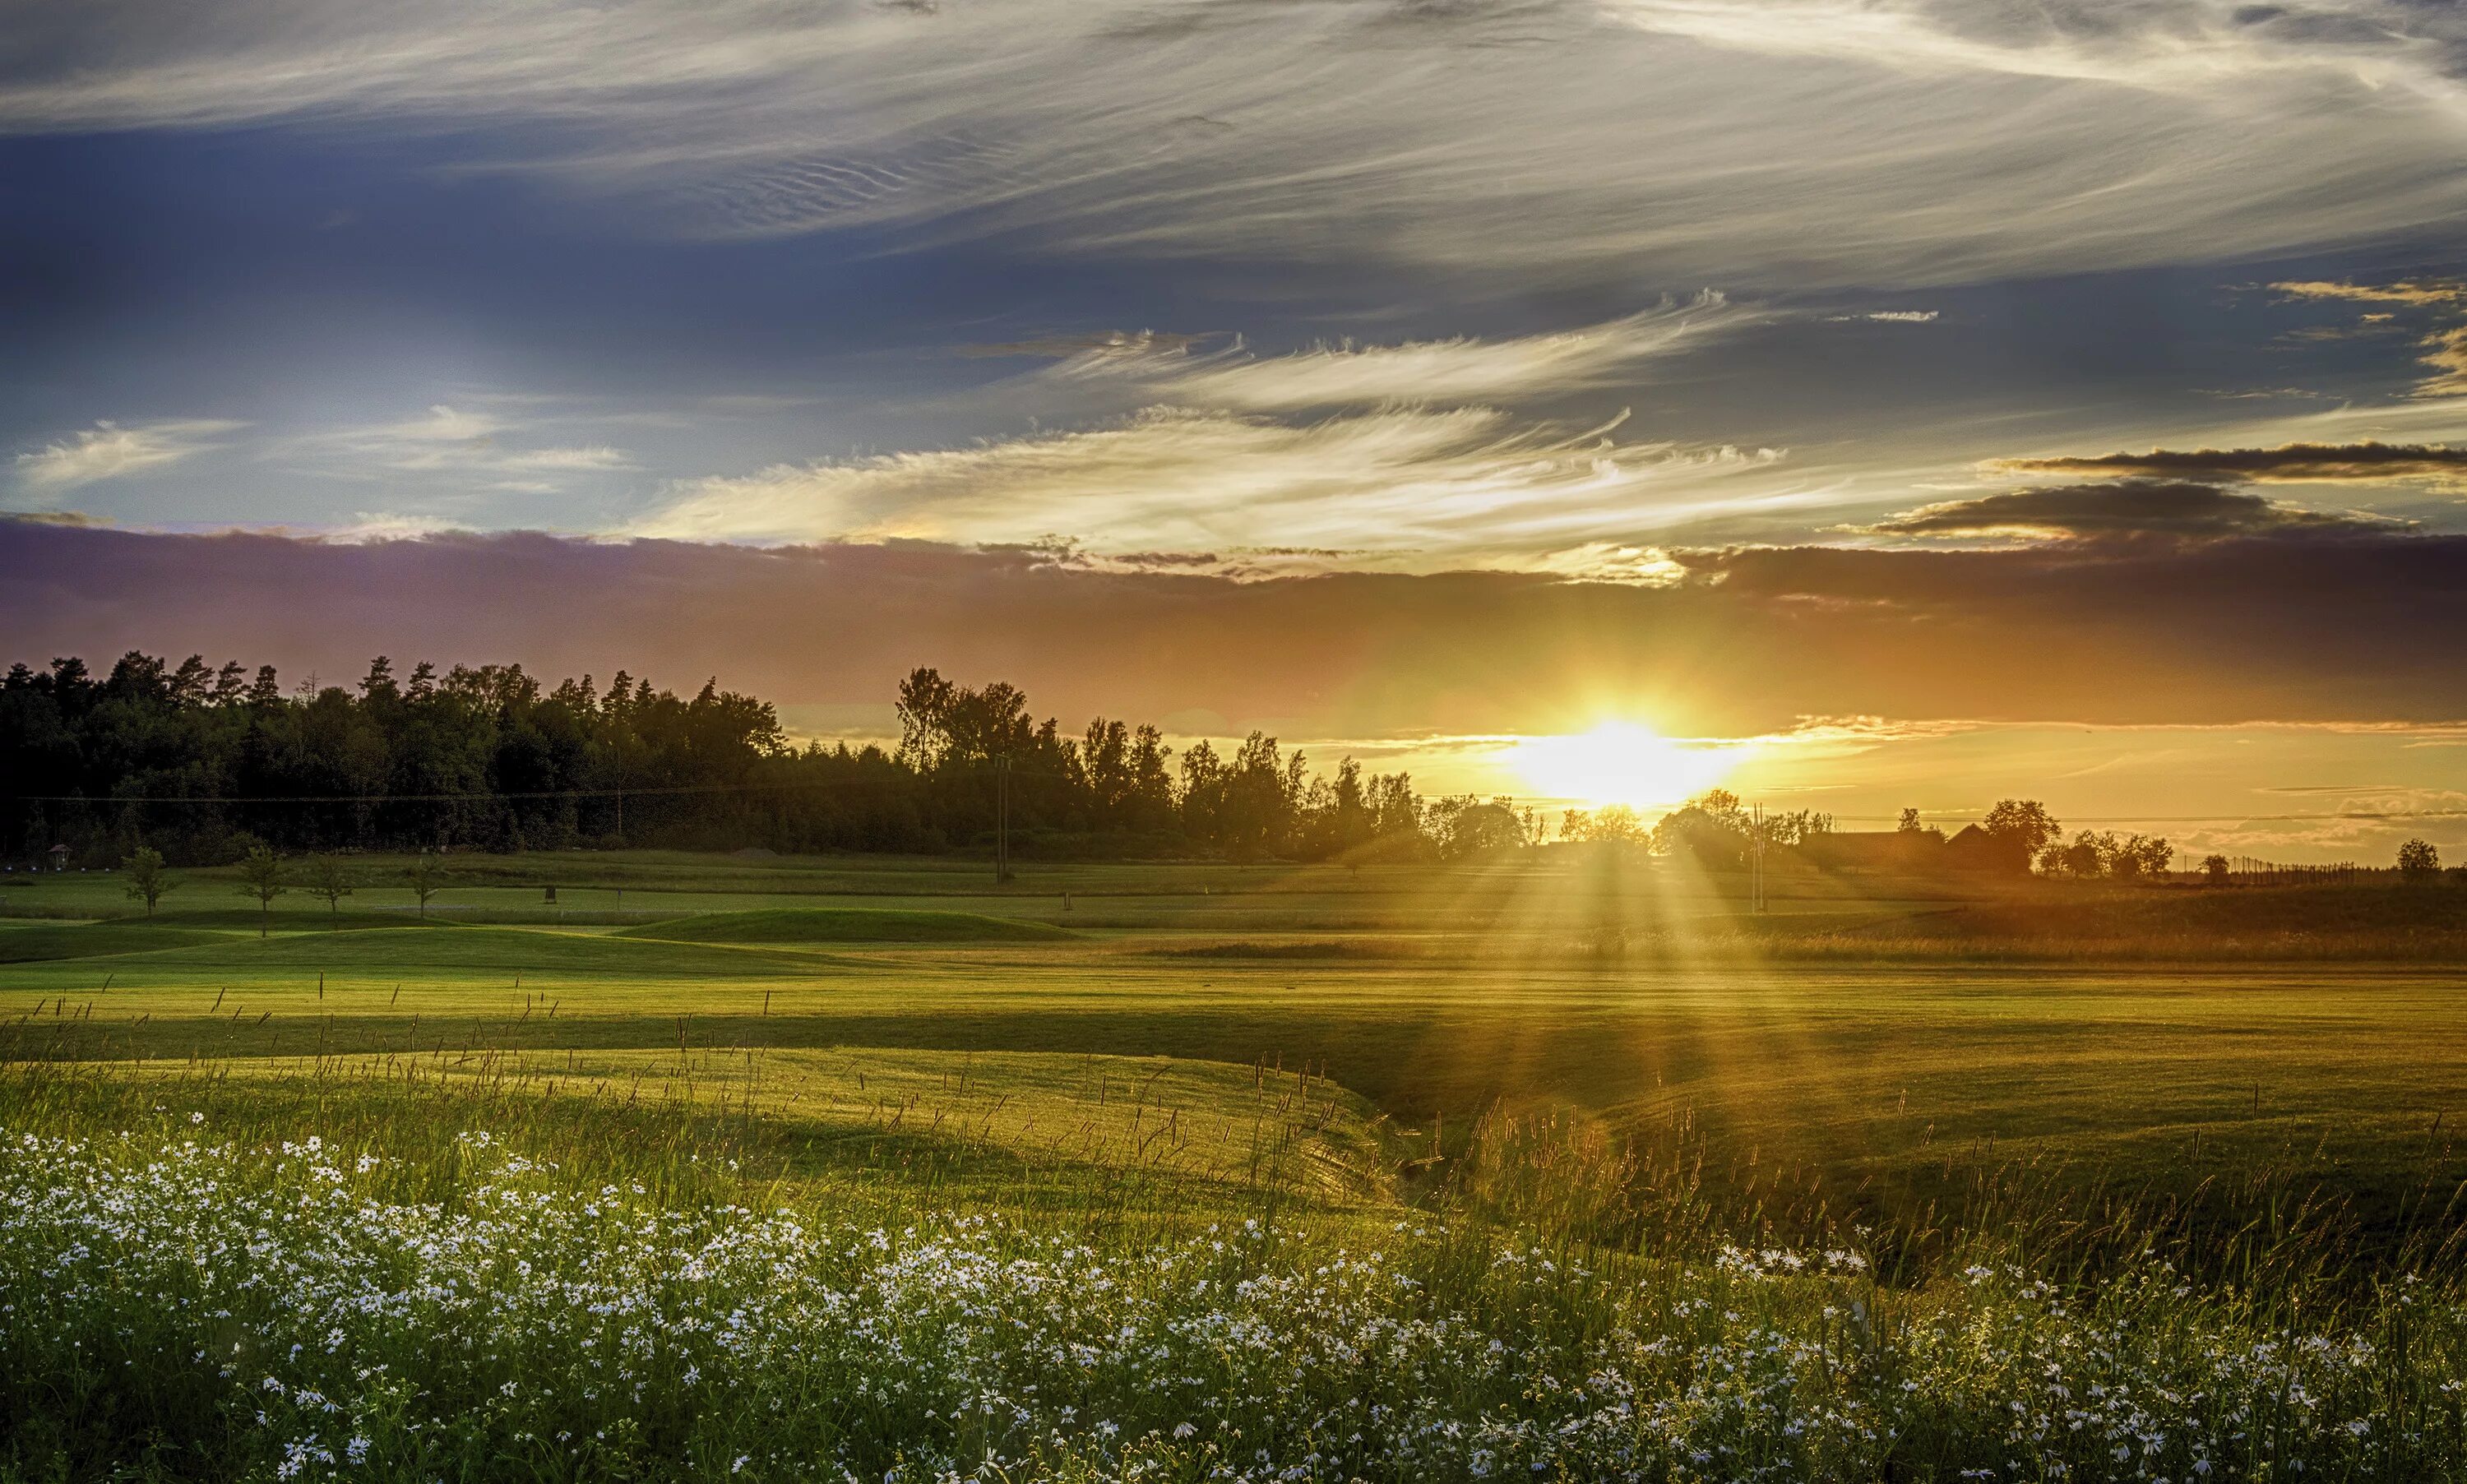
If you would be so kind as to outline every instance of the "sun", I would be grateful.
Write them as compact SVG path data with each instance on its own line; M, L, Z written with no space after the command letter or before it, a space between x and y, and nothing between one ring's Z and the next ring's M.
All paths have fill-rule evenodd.
M1736 763L1733 747L1686 744L1664 736L1648 726L1629 721L1610 721L1582 733L1523 738L1515 745L1514 761L1528 786L1546 797L1577 800L1593 805L1623 804L1640 808L1674 805L1716 783Z

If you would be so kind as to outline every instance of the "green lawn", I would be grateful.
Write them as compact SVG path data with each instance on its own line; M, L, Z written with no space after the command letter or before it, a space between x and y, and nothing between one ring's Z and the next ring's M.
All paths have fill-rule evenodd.
M747 944L798 944L821 942L940 942L1049 941L1072 938L1075 934L1048 923L966 912L866 907L801 908L703 912L617 931L619 936L684 942Z
M1550 1112L1680 1159L1741 1200L1909 1214L2004 1171L2069 1186L2191 1193L2257 1186L2327 1190L2380 1222L2467 1177L2455 1138L2467 1108L2467 975L2439 963L1952 961L1913 944L1910 924L1958 916L2003 922L2009 946L2032 908L2058 923L2219 911L2197 892L2032 899L1862 894L1826 882L1785 890L1771 920L1745 917L1723 884L1662 868L1400 870L1069 866L1004 888L947 864L522 857L473 866L479 875L629 875L713 910L622 926L556 920L599 887L563 887L554 908L531 886L466 885L425 921L357 893L335 914L286 896L262 938L259 914L213 879L192 881L154 920L26 922L0 931L0 1005L13 1056L118 1062L522 1053L527 1058L736 1052L774 1090L798 1080L800 1057L858 1047L964 1058L1027 1054L1161 1059L1182 1077L1307 1069L1374 1117L1402 1188L1461 1155L1485 1112ZM1790 925L1840 944L1862 923L1891 925L1866 956L1793 956ZM45 907L109 908L91 880L68 879ZM839 1114L796 1101L761 1104L765 1117L829 1120ZM749 877L796 906L740 908ZM1627 933L1662 933L1655 954L1622 952Z

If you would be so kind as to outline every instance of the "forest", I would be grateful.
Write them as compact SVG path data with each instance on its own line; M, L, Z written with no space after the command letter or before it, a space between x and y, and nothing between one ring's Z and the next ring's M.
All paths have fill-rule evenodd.
M1542 838L1541 818L1504 799L1421 797L1405 773L1368 776L1348 757L1325 774L1258 731L1223 753L1204 739L1175 751L1154 726L1098 717L1075 735L1032 715L1024 692L1001 682L969 688L919 668L899 685L897 746L795 745L768 703L709 685L685 697L621 670L602 687L589 675L547 686L517 664L397 669L382 656L354 686L283 684L274 667L169 661L130 651L100 678L79 659L11 667L0 685L0 858L23 863L64 845L75 864L111 864L142 843L178 865L229 862L260 843L281 851L613 847L935 852L986 844L1006 808L1012 851L1029 856L1211 855L1235 859L1451 858Z

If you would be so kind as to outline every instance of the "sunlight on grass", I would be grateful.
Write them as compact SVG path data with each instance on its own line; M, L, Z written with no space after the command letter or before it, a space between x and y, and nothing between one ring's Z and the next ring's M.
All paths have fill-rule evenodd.
M976 874L582 858L490 860L459 920L354 907L255 913L205 899L147 920L55 903L1 934L0 1271L43 1274L0 1310L1 1480L90 1476L151 1448L197 1461L192 1477L479 1477L509 1458L544 1476L1001 1479L2000 1478L2443 1477L2467 1458L2467 1169L2454 1111L2467 1094L2454 962L2467 918L2449 894L2343 888L2305 897L2314 956L2379 943L2381 964L2295 962L2276 894L1783 878L1766 912L1715 862L1595 844L1448 863L1036 865L1002 888ZM543 901L544 873L565 885L627 872L624 910Z

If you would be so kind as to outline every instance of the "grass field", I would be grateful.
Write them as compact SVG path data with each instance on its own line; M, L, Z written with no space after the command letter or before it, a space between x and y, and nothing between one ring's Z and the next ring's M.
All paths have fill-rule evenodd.
M2467 891L2389 885L2306 892L1784 881L1760 917L1741 911L1736 883L1614 859L1442 869L1060 866L996 887L981 869L945 863L620 855L461 859L426 914L390 886L260 911L214 873L193 873L150 921L102 874L0 885L1 1117L22 1141L11 1180L117 1190L168 1229L224 1218L194 1203L125 1195L149 1161L253 1199L302 1188L360 1191L329 1235L349 1250L385 1230L482 1211L502 1187L580 1221L561 1203L603 1189L645 1221L698 1223L698 1241L785 1241L738 1225L785 1206L811 1230L904 1232L940 1262L1059 1261L1036 1243L1089 1243L1128 1292L1257 1224L1245 1280L1280 1302L1376 1249L1405 1284L1317 1299L1328 1331L1426 1322L1460 1328L1413 1364L1477 1372L1455 1391L1391 1376L1398 1391L1376 1427L1331 1379L1244 1372L1256 1408L1160 1412L1142 1399L1125 1334L1249 1321L1310 1348L1311 1306L1232 1317L1205 1291L1051 1320L1105 1358L1067 1383L1050 1355L976 1333L956 1351L991 1368L913 1376L941 1403L857 1426L846 1410L858 1371L769 1370L740 1356L726 1401L683 1410L586 1465L509 1413L455 1446L500 1449L532 1432L520 1472L869 1476L2423 1477L2463 1457L2456 1387L2467 1110ZM10 1393L22 1438L9 1468L103 1473L130 1463L129 1394L104 1378L76 1403ZM73 1304L26 1302L31 1269L8 1269L17 1374L98 1345L222 1395ZM2379 1380L2308 1380L2317 1406L2261 1423L2219 1408L2299 1329ZM1758 1322L1794 1360L1722 1409L1638 1348L1687 1332L1705 1355L1754 1351ZM207 1280L123 1267L87 1206L24 1196L10 1264L31 1261L27 1241L109 1246L110 1292ZM167 1475L244 1473L290 1455L229 1419L163 1430ZM2085 1388L2143 1385L2079 1370L2069 1348L2106 1323L2112 1354L2151 1369L2120 1446L2121 1412L2087 1432ZM2048 1425L2017 1442L2008 1415L1991 1425L1953 1356L1997 1330L2008 1383ZM751 1448L773 1387L822 1387L841 1409L791 1455ZM400 1410L383 1446L407 1478L453 1471ZM2241 1369L2171 1403L2197 1331ZM1095 1431L1056 1392L1127 1364ZM1509 1367L1443 1358L1476 1331L1527 1351ZM1500 1254L1548 1251L1540 1289L1509 1283ZM581 1243L610 1262L650 1261L612 1234Z

